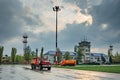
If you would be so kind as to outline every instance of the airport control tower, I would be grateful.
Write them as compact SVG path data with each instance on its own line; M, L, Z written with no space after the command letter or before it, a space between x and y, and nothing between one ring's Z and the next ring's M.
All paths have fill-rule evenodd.
M90 54L91 56L90 52L91 46L91 42L89 42L86 40L79 42L79 45L76 45L75 48L75 52L78 52L80 50L81 51L83 56L82 57L82 63L89 63L90 61Z
M113 47L114 46L110 45L108 51L108 56L112 56Z

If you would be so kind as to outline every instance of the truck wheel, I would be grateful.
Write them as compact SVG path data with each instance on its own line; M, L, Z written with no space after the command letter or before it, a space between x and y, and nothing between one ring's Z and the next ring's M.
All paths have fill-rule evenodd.
M48 67L48 70L51 70L51 67Z
M36 69L36 65L33 65L34 69Z
M31 68L33 71L34 67L34 66L35 65L31 64Z
M39 66L39 69L42 70L44 68L41 66Z

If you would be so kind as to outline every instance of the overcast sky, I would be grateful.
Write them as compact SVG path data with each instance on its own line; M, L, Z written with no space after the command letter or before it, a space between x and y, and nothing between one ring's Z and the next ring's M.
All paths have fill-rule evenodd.
M120 0L0 0L0 46L4 46L5 50L4 51L4 55L6 54L10 55L11 53L11 48L14 47L18 49L17 54L23 54L23 42L22 44L23 39L22 37L25 32L28 36L28 45L32 48L30 49L34 50L38 48L40 52L41 47L44 47L45 52L51 50L55 50L55 13L52 9L55 5L59 5L61 9L62 10L58 12L58 46L61 50L68 51L74 51L74 46L76 45L83 40L84 40L84 37L87 37L87 41L91 42L91 52L100 52L108 54L107 53L110 44L114 46L113 48L114 50L113 51L114 53L118 51L120 52L120 5Z

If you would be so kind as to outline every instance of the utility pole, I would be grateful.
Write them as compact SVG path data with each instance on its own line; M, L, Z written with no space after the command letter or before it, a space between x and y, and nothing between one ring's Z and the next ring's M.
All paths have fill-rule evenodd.
M56 66L58 63L58 58L57 60L58 52L58 46L57 41L58 35L57 34L58 30L57 32L58 19L57 17L58 13L57 15L58 11L60 11L60 7L59 6L55 6L54 8L53 6L53 11L57 12L56 13Z

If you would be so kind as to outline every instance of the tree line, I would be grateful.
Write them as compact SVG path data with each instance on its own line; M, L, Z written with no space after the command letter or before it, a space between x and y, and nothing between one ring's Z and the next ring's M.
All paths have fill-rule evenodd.
M43 53L44 49L42 46L39 56L38 53L38 49L37 49L34 51L31 50L29 46L27 47L24 55L18 54L17 53L17 49L13 47L11 50L11 56L9 56L6 54L3 58L4 46L0 46L0 64L3 63L12 63L12 64L16 63L21 64L26 63L27 64L28 63L29 65L29 61L34 57L39 57L43 58L44 57ZM108 54L109 58L110 63L120 63L120 53L117 52L113 55L109 55ZM60 61L64 58L66 60L72 59L72 57L71 57L69 52L66 52L64 56L63 56L61 51L59 50L61 49L56 50L58 51L58 57L57 55L58 62L62 62ZM82 53L80 49L77 53L77 56L74 58L78 61L76 62L81 62L83 54L82 56ZM102 61L105 61L104 57L100 56L102 57ZM55 56L54 59L55 61Z
M3 55L4 49L4 46L0 46L0 65L1 63L5 64L3 63L12 64L27 64L28 63L29 65L30 60L34 57L41 57L42 58L43 57L43 53L44 49L42 46L41 51L41 52L39 56L38 55L38 49L37 49L34 51L31 50L30 47L27 47L24 55L18 54L17 53L17 49L13 47L11 50L11 54L9 57L6 53L4 57Z
M120 63L120 53L116 52L114 56L113 54L111 57L112 59L112 63Z

